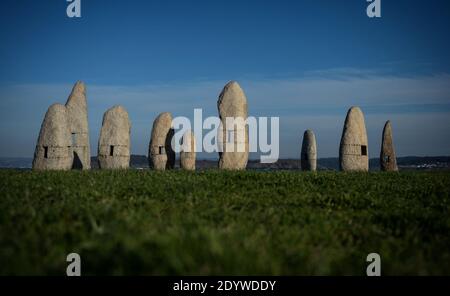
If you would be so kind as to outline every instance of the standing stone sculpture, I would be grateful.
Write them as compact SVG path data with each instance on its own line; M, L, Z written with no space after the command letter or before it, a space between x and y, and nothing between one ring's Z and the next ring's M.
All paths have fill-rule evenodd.
M225 86L218 99L218 109L221 122L218 133L219 155L219 168L229 170L244 170L247 165L249 153L249 140L248 130L246 122L248 114L248 109L246 96L237 82L232 81Z
M382 171L398 171L395 151L393 143L392 128L390 121L387 121L383 129L382 144L380 156L380 167Z
M149 165L153 169L162 171L168 169L173 169L175 164L175 153L173 149L171 144L174 134L174 130L172 127L172 115L167 112L160 114L155 120L153 124L150 143L149 144L149 149L148 153Z
M303 171L316 171L317 167L317 148L315 136L313 132L314 131L308 130L304 132L301 154L301 167Z
M33 163L32 166L33 170L70 170L72 166L73 156L71 152L71 139L67 111L66 107L60 104L55 104L50 106L43 121L35 150Z
M99 167L102 169L128 169L130 162L130 139L131 125L127 111L121 106L114 106L114 107L106 111L103 117L102 125L98 147L98 157Z
M194 171L196 167L196 144L195 137L192 131L189 130L184 133L182 140L182 143L180 155L180 164L182 169L187 170Z
M364 118L364 115L359 107L352 107L347 114L340 144L339 159L340 157L340 169L343 171L356 171L367 172L369 169L368 146L368 142Z
M83 169L85 170L90 169L91 165L90 161L90 146L89 139L88 116L87 112L86 89L84 83L78 81L73 88L71 93L67 101L66 105L71 136L71 142L73 157L73 162L72 169Z

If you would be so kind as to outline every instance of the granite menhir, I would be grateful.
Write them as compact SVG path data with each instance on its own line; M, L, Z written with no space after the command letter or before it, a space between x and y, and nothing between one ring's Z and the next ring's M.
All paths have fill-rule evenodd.
M91 168L91 161L89 137L88 116L86 94L86 88L84 82L77 82L73 88L71 93L67 101L66 105L71 136L71 144L73 156L73 162L72 169L80 169L87 170Z
M162 171L168 169L173 169L175 164L175 153L172 147L172 139L174 135L174 130L172 126L172 117L171 113L165 112L159 115L155 120L153 124L149 146L148 157L150 167L156 170Z
M369 169L368 146L368 142L364 118L364 115L359 107L352 107L348 112L345 122L342 135L339 154L340 162L340 169L343 171L348 171L367 172Z
M391 122L387 121L385 125L383 130L382 143L380 157L380 169L383 171L398 171L395 151L393 141L392 129Z
M100 169L128 169L130 162L130 139L131 125L128 114L124 107L120 106L115 106L105 112L103 119L98 148L98 160Z
M301 152L301 169L304 171L316 171L317 167L317 148L315 135L312 130L308 130L304 132L304 133Z
M249 139L247 123L248 109L246 97L242 89L237 82L232 81L225 86L218 99L218 106L219 116L221 121L218 132L219 160L219 168L227 170L244 170L247 165L249 154Z
M189 130L184 133L182 140L181 150L180 155L180 165L182 169L187 170L194 171L196 168L196 144L195 137L192 131L190 130Z
M69 127L68 114L66 107L60 104L55 104L50 106L43 121L35 150L33 162L32 166L33 170L70 170L73 162L73 156L71 148L71 136Z

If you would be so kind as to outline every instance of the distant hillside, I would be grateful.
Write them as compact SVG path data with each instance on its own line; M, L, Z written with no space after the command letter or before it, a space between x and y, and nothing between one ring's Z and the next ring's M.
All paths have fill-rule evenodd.
M0 157L0 168L5 168L24 169L29 169L31 168L33 159L31 158L14 158L4 157Z
M422 157L410 156L408 157L401 157L397 158L398 165L401 170L433 170L450 169L450 156ZM247 167L248 169L261 170L292 170L299 169L299 160L293 159L282 159L272 164L262 164L257 160L250 160ZM29 169L31 168L32 158L0 158L0 168ZM318 160L318 170L339 170L339 162L338 158L322 158ZM140 155L131 155L131 167L138 169L145 169L149 167L147 157ZM197 160L197 169L206 169L217 168L217 160ZM374 158L370 160L370 169L374 171L379 170L379 158ZM92 157L91 162L93 169L98 168L97 157ZM179 161L177 158L176 167L179 167Z

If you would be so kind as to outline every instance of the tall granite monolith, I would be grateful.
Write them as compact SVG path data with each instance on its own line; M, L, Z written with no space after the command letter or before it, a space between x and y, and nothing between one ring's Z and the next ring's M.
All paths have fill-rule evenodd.
M172 147L172 139L174 135L174 130L172 127L172 117L171 113L165 112L159 115L155 120L153 124L149 146L148 157L150 167L156 170L162 171L168 169L173 169L175 164L175 153Z
M182 142L180 156L180 165L182 169L194 171L196 167L196 144L195 137L192 131L188 129L184 134L182 138Z
M367 172L369 169L368 142L365 124L364 115L359 107L353 107L348 111L344 126L341 140L339 153L340 163L340 168L342 171L346 171L353 172L351 171Z
M91 163L89 136L88 118L86 94L86 88L84 82L77 82L73 88L66 104L67 111L71 136L71 142L73 157L73 162L72 169L80 169L87 170L91 168Z
M98 160L100 169L128 169L130 162L130 139L131 125L127 111L121 106L114 106L114 107L106 111L103 117L102 125L98 147Z
M387 121L384 127L383 131L382 140L382 144L380 156L380 169L383 171L398 171L395 151L393 141L392 129L391 122Z
M317 148L315 135L312 130L308 130L304 132L304 133L301 152L301 167L303 171L316 171L317 167Z
M219 168L229 170L244 170L247 165L249 154L249 141L248 128L246 123L248 112L247 100L244 92L237 82L232 81L225 86L220 95L218 101L218 109L221 122L218 133L219 158Z
M72 166L73 158L71 151L71 138L69 126L67 110L66 107L60 104L55 104L50 106L43 121L35 150L33 162L32 166L33 170L70 170Z

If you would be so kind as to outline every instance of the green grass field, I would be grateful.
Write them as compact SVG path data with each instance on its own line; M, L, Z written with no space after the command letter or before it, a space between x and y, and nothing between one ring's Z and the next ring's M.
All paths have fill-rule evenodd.
M77 251L82 257L82 275L366 275L366 255L375 251L382 256L382 275L450 275L450 172L417 172L354 174L322 172L316 174L297 172L236 172L206 171L193 173L183 172L124 171L56 172L38 173L8 170L1 170L0 178L0 275L65 275L67 254Z

